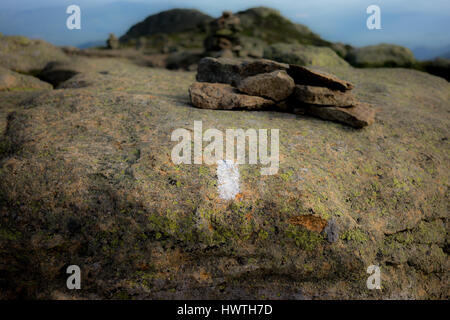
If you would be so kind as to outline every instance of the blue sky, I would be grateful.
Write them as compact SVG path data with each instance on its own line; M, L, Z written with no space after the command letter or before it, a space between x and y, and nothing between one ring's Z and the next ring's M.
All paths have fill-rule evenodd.
M152 14L172 8L195 8L213 16L218 16L224 10L238 11L248 8L262 5L275 8L292 21L305 24L327 40L344 42L357 46L361 46L383 42L400 44L411 48L424 47L442 47L450 45L450 1L446 0L336 0L238 0L217 1L209 0L136 0L130 1L102 0L0 0L0 32L7 34L20 34L35 38L42 38L58 45L79 45L83 43L105 39L110 31L120 36L133 24ZM72 3L80 6L82 11L82 30L67 31L65 24L66 17L65 8ZM380 5L382 30L367 30L366 25L366 8L372 4Z

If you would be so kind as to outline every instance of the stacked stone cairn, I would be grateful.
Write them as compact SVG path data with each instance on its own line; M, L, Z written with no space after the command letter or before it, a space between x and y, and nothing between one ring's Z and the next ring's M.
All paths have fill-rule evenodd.
M323 119L338 122L357 128L362 128L374 122L375 113L371 106L356 99L352 94L353 84L330 75L312 70L308 68L296 65L290 65L264 59L255 60L230 58L216 58L208 57L202 59L198 65L197 81L190 86L189 90L191 102L195 107L207 109L240 110L271 110L309 115Z
M233 15L231 11L224 11L221 17L210 22L208 28L209 36L204 40L205 54L214 57L230 57L237 56L241 49L239 37L239 34L241 30L240 24L240 20L237 16Z

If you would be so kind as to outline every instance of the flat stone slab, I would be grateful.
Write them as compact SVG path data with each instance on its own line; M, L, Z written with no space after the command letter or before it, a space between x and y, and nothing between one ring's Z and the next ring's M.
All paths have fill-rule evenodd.
M256 110L274 106L274 101L257 96L253 96L239 93L237 89L228 84L214 83L196 82L190 86L189 91L192 104L196 107L206 109L221 109L225 110L238 109Z
M330 89L344 91L353 89L354 85L348 81L342 80L332 75L327 74L311 70L311 69L302 66L291 64L287 71L289 75L293 78L296 84L322 87L326 87Z
M250 95L259 96L269 98L275 101L280 101L285 99L289 97L292 93L294 89L295 84L293 79L283 70L278 70L270 73L264 73L249 77L242 80L238 86L239 91L246 93Z
M219 83L223 83L230 84L234 86L238 85L242 79L262 73L269 73L278 70L288 70L289 65L269 60L263 59L254 60L248 59L222 58L218 58L207 57L199 61L196 80L200 82Z
M320 118L326 120L334 121L346 124L355 128L360 128L364 127L373 123L375 118L375 112L369 104L357 102L354 106L346 108L330 106L326 107L322 106L309 105L305 105L299 108L295 109L295 113L302 114L306 114Z
M324 87L319 87L304 85L296 85L294 91L294 99L303 103L316 105L344 107L349 107L356 104L358 102L351 93L350 91L331 90L331 89Z

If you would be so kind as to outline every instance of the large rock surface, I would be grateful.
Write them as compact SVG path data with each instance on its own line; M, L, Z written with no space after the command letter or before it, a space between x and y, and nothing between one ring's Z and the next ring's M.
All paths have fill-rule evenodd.
M356 130L339 124L305 116L276 112L222 111L193 108L189 103L188 89L195 77L195 72L178 72L137 66L121 59L80 57L89 68L59 84L58 90L0 91L1 138L0 143L0 298L92 298L103 299L222 298L351 299L448 299L449 267L448 251L449 169L450 84L443 79L413 70L333 68L323 70L356 84L353 93L357 99L371 104L377 112L377 121L363 130ZM204 129L280 129L280 166L277 175L261 176L260 165L239 165L241 192L234 201L225 202L218 197L216 165L174 165L170 155L175 143L171 141L171 133L180 127L192 131L194 121L201 121ZM67 290L66 266L78 264L82 271L82 290ZM374 264L381 266L382 290L367 290L367 267Z

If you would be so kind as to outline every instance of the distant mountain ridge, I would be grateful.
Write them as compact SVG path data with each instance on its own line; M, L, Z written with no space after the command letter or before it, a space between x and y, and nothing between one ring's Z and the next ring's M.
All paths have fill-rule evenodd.
M254 7L234 14L240 19L243 30L242 35L259 39L264 41L269 44L278 42L308 44L319 46L330 46L331 43L322 39L319 35L314 33L306 26L301 24L297 24L282 16L279 11L271 8L263 7ZM149 16L145 20L134 25L119 39L124 43L135 40L141 37L149 37L159 34L171 35L178 33L184 33L190 31L194 33L204 31L208 22L214 18L197 10L187 9L173 9Z
M188 31L195 29L198 25L203 24L213 19L212 17L198 10L192 9L172 9L151 15L144 20L132 26L120 39L123 42L143 36L149 36L160 33L165 34L169 34Z

